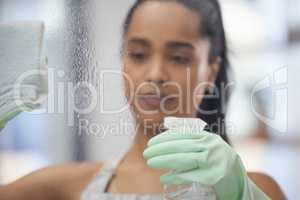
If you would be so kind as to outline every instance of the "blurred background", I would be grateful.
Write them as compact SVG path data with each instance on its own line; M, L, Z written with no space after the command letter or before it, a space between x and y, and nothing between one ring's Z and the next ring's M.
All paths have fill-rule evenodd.
M99 82L100 72L104 70L121 70L119 59L121 24L133 0L118 0L114 1L96 0L0 0L0 22L32 20L41 20L45 22L45 36L42 56L48 58L48 66L51 70L55 89L59 86L67 89L68 83L89 82L97 89L102 108L98 107L92 114L83 115L69 110L67 105L69 97L59 98L54 93L49 96L54 104L50 106L46 102L43 107L48 111L44 114L24 113L8 124L0 135L0 183L5 184L42 167L72 162L87 161L99 161L108 159L115 153L127 148L134 136L134 127L130 113L126 108L117 113L108 112L122 107L125 103L122 91L122 83L120 75L116 73L110 73ZM265 172L277 180L289 199L297 199L300 182L300 176L297 171L300 167L300 113L297 109L300 96L298 89L298 79L300 56L300 0L222 0L223 15L230 51L230 60L234 74L234 90L228 110L227 127L233 144L243 159L248 170ZM86 105L90 96L82 87L75 96L75 102L79 106ZM91 125L89 134L80 129L80 125L87 122Z

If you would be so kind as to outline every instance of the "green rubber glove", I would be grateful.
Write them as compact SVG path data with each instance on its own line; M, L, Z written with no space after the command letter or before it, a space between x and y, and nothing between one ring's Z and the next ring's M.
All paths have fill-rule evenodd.
M25 111L30 112L39 107L44 100L47 96L48 91L47 90L48 85L47 74L47 57L44 62L41 66L41 73L38 83L32 84L21 84L16 92L15 85L11 84L12 85L6 85L2 87L0 85L0 131L5 127L7 123L21 113ZM17 100L19 101L17 105ZM15 80L10 80L13 81Z
M148 143L148 147L144 152L144 156L147 160L147 164L152 168L157 169L168 169L172 171L160 177L161 182L164 184L184 184L199 183L206 186L213 187L217 195L217 199L228 200L263 200L270 199L248 178L247 173L239 156L220 136L205 131L199 132L190 132L183 129L181 130L169 130L151 139Z
M12 110L8 111L8 112L1 115L0 118L0 131L5 127L7 123L18 115L22 112L26 111L29 112L33 110L33 108L28 106L29 107L23 106L19 106L21 107L16 107Z

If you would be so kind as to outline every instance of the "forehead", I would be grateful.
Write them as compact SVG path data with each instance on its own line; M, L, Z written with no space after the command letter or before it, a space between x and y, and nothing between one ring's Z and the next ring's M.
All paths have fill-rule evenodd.
M145 37L150 39L163 40L161 41L168 40L196 41L199 39L199 28L200 20L197 13L184 6L179 3L174 2L148 1L139 6L135 12L131 21L127 35L129 37Z

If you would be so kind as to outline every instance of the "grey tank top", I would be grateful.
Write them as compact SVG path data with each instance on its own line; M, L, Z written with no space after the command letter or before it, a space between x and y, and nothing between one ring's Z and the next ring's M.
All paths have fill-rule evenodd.
M83 192L81 196L81 200L163 200L163 195L155 194L145 194L141 195L137 194L123 194L109 193L105 191L110 181L114 174L119 163L120 162L127 151L124 151L119 154L115 156L109 161L105 162L103 167Z

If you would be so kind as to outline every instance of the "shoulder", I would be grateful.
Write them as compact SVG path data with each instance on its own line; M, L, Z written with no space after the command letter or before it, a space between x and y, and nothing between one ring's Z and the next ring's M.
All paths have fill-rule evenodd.
M251 180L266 194L272 199L275 200L285 200L286 198L283 192L277 182L270 176L266 174L257 172L248 172L248 175Z
M102 163L82 163L80 164L72 164L57 166L48 167L34 172L0 189L0 193L4 194L8 199L19 199L20 195L24 199L61 199L65 200L70 199L79 199L81 193L102 167Z

